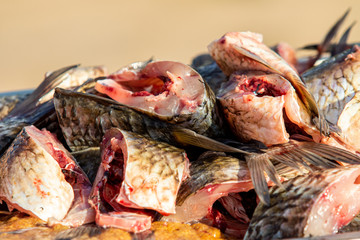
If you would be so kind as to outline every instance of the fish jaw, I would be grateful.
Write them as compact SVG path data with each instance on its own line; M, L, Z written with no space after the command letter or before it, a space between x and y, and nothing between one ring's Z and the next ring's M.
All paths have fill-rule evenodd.
M214 41L208 45L209 52L226 75L230 76L233 72L241 70L254 70L267 71L268 68L246 57L237 51L234 47L235 46L241 47L246 46L256 47L263 46L262 39L262 35L257 33L247 32L228 32L219 39ZM264 50L259 48L259 52Z
M10 206L19 207L28 213L41 219L47 222L51 217L61 221L66 215L72 204L74 197L74 193L70 184L66 181L59 165L56 161L45 149L37 147L39 143L31 138L25 128L19 135L9 149L3 156L1 160L1 181L0 192L1 198Z

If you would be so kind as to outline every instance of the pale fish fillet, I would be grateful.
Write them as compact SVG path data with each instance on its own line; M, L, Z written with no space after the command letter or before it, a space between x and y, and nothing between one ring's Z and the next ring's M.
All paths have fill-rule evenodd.
M0 199L5 201L10 209L16 208L20 211L30 214L50 223L59 223L72 226L78 226L85 223L94 221L94 212L87 201L91 189L91 185L87 177L77 165L71 156L50 132L45 130L41 131L33 126L28 126L21 131L10 147L1 158L0 163Z

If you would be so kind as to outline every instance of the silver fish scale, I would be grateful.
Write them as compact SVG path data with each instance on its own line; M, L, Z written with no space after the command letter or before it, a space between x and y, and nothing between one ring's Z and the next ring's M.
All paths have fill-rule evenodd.
M147 138L135 133L113 128L108 131L104 137L105 141L103 147L107 148L108 144L115 144L110 140L115 138L122 141L120 145L122 151L124 151L124 177L121 188L127 195L127 199L136 205L146 209L152 209L167 213L175 213L175 203L178 190L183 179L187 178L188 170L188 160L185 151L165 143L160 142ZM121 132L123 137L119 136Z
M184 150L174 147L168 144L156 141L149 139L137 134L131 133L127 133L124 131L122 131L126 139L128 150L134 160L131 162L139 162L135 164L138 165L140 170L145 170L146 174L142 176L148 176L152 172L153 172L159 175L164 179L169 177L177 180L175 181L179 181L177 171L178 167L184 163L184 159L186 154ZM144 172L140 173L143 174Z
M311 210L318 198L329 185L340 177L348 172L359 168L358 164L353 166L329 169L321 172L316 172L303 176L299 176L283 183L283 188L275 186L270 189L270 205L267 206L262 203L259 204L255 211L250 223L248 230L244 239L273 239L297 237L304 237L304 230L307 225L308 218Z
M356 92L360 90L360 51L355 49L351 51L346 51L324 62L318 66L306 72L302 75L308 89L313 95L316 102L328 121L335 125L339 117L346 104L352 99Z

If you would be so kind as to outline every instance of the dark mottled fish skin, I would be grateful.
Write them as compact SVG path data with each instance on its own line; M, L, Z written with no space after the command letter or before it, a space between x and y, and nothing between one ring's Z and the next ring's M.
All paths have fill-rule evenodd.
M45 94L55 85L59 84L59 77L71 69L77 67L76 65L60 69L54 72L47 77L33 93L29 95L26 99L21 102L21 104L17 104L12 110L0 123L0 155L2 155L5 150L16 136L21 130L25 126L32 124L39 119L47 115L53 108L53 104L49 101L44 103L37 106L37 102L40 96ZM22 115L17 113L23 111Z
M81 84L90 78L95 78L99 76L103 76L106 72L105 68L100 66L88 67L79 67L79 65L72 65L46 74L44 79L37 88L22 101L15 105L15 106L8 115L1 120L0 125L0 155L1 155L24 126L31 125L40 126L44 127L44 124L51 124L47 118L54 112L54 105L52 99L54 89L56 86L60 86L72 89Z
M227 77L218 66L215 61L213 63L195 68L198 72L208 84L215 94L217 94L218 90L219 90L222 83L227 81L228 79Z
M342 177L350 174L354 172L359 174L359 165L330 169L323 171L310 173L309 175L299 176L283 183L283 188L274 185L270 190L271 201L269 206L259 203L251 220L250 225L244 239L275 239L301 237L309 237L308 233L305 232L308 225L309 216L313 206L322 195L334 183ZM357 184L357 178L354 182L346 182L343 184ZM323 232L321 235L330 234L332 233Z
M13 95L0 97L0 120L7 116L10 111L14 108L17 103L22 101L29 96L27 95L29 94L15 94Z
M305 82L307 87L312 94L324 115L329 122L335 125L337 122L338 118L345 106L352 98L356 92L360 90L360 83L357 71L360 67L360 49L356 46L326 60L318 66L314 67L303 73L302 77Z
M197 56L192 60L192 63L191 65L202 77L210 87L216 95L222 83L228 80L227 76L224 74L210 54L202 54Z
M95 179L97 172L99 166L101 162L101 156L100 147L90 147L92 148L88 148L81 151L73 152L71 153L87 176L88 176L91 183L93 183Z
M179 62L169 61L155 61L151 62L143 62L131 64L115 73L110 75L108 81L115 80L120 77L123 71L127 72L129 71L133 74L139 76L160 77L168 77L167 74L175 74L172 81L181 83L183 81L188 83L184 85L185 90L193 88L197 90L196 94L193 92L193 96L198 95L201 97L196 97L196 106L188 106L185 108L194 108L194 110L186 113L179 112L171 114L158 114L153 110L149 111L145 110L143 112L154 118L157 118L162 121L177 125L184 128L188 128L198 133L208 136L214 136L225 135L223 125L223 121L218 109L214 92L212 90L204 80L201 75L189 66ZM99 81L96 89L101 92L111 95L114 91L106 92L109 83L102 83ZM177 93L177 99L181 99L181 93ZM189 79L180 81L175 79L175 75L177 79ZM174 92L170 91L170 96L174 96ZM133 82L138 80L130 80L127 82Z
M57 88L54 95L54 103L60 125L65 138L68 145L72 151L78 151L90 147L98 147L105 132L111 128L116 127L126 131L130 131L150 137L156 140L172 143L176 143L171 133L163 130L172 128L172 125L152 118L137 109L133 109L127 106L118 103L110 99L84 93L79 93Z

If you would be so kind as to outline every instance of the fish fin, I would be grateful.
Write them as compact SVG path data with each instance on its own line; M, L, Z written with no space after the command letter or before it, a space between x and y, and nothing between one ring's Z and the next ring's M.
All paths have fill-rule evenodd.
M241 54L259 63L273 71L281 75L283 74L280 71L273 67L267 62L263 59L257 55L253 53L242 47L235 45L234 47L236 51L237 51Z
M312 142L302 142L294 140L290 140L290 142L270 148L266 150L270 157L270 160L276 160L291 167L294 167L294 164L299 164L297 165L302 166L311 171L311 166L318 168L331 168L339 166L338 162L341 162L349 164L360 164L360 156L346 150L332 146L324 144Z
M277 185L282 186L280 179L278 175L274 166L269 159L267 154L265 153L263 154L252 154L245 157L251 176L252 182L255 190L261 202L267 205L271 204L270 203L270 199L268 185L264 173L266 173L270 180L274 182Z
M317 116L313 116L312 121L312 122L320 132L321 136L322 134L328 137L330 134L332 129L333 130L338 130L334 127L331 127L328 121L327 121L322 113L318 113L320 114Z
M300 174L302 175L306 173L308 173L302 169L295 169L285 164L278 162L280 163L276 163L275 161L274 165L277 172L280 176L285 176L290 174L294 174L296 176Z
M306 143L301 143L304 145L304 149L309 152L322 159L321 161L324 161L328 163L333 162L341 162L349 164L360 164L360 156L344 149L339 148L337 147L319 143L312 142L308 142ZM326 167L326 164L322 166Z
M38 106L38 102L41 97L49 92L53 89L60 83L64 80L60 77L62 75L71 69L75 68L79 66L79 64L76 65L68 66L57 70L53 72L49 75L45 77L44 81L23 101L16 105L13 110L9 113L8 117L15 117L15 116L28 114L30 115L34 113L34 111Z
M249 152L227 145L215 140L202 135L195 132L189 129L182 128L178 127L172 127L171 131L173 135L176 139L176 141L182 144L195 146L203 148L209 150L223 152L230 152L235 153L250 154Z
M307 50L317 50L318 52L318 54L316 58L314 58L313 63L313 64L318 60L322 53L328 51L328 48L329 50L331 40L334 38L340 27L349 13L351 9L349 8L337 21L331 28L326 35L322 43L320 44L311 44L300 48L300 49Z
M356 21L354 21L347 29L341 37L338 43L338 44L335 45L334 49L332 49L331 55L334 56L344 51L348 48L348 44L347 43L348 37L352 28L356 23Z
M336 35L340 27L349 13L351 9L349 8L341 17L338 21L334 24L326 35L323 41L318 47L318 59L322 53L329 47L331 41Z

